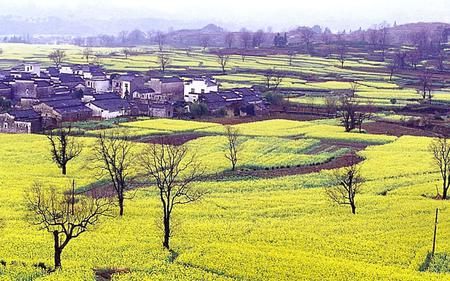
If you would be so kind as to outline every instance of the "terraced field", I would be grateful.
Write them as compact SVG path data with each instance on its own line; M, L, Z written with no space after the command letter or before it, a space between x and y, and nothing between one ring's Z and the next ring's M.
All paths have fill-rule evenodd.
M38 135L0 135L0 178L3 190L0 194L0 258L7 266L0 266L0 280L95 280L101 272L110 272L113 280L450 280L450 275L418 271L431 247L435 208L440 207L442 220L439 226L436 250L440 253L449 253L450 247L445 241L450 233L448 202L432 200L439 175L432 168L430 155L427 150L430 138L406 136L398 138L388 136L352 133L344 134L339 127L312 122L275 120L236 125L244 141L241 168L275 165L310 165L312 160L322 162L340 154L342 143L365 144L356 149L363 159L362 172L368 180L358 198L358 215L352 215L346 207L331 204L325 195L323 188L331 184L328 171L271 178L248 177L244 178L232 177L196 183L196 187L209 191L202 201L176 209L176 218L180 225L172 241L176 257L160 247L160 231L154 223L159 215L159 204L155 187L138 188L133 199L125 201L125 217L105 219L98 227L74 240L63 253L63 270L49 274L32 265L41 262L52 265L52 237L26 221L23 194L37 180L49 185L65 187L73 177L80 187L96 181L95 172L86 165L89 161L93 139L89 137L80 137L86 147L81 156L70 165L68 176L62 176L50 160L46 137ZM213 174L228 169L224 155L222 125L211 123L170 120L141 120L119 126L139 131L153 130L171 134L191 134L198 131L209 134L189 141L186 145L196 148L203 162Z

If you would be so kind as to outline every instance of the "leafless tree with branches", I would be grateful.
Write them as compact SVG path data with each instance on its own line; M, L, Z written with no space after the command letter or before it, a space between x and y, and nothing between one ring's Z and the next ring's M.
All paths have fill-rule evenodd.
M66 53L64 50L60 49L54 49L48 56L50 60L52 60L56 67L60 67L61 65L64 61L66 57Z
M164 33L160 31L158 31L155 36L155 40L158 46L159 52L163 52L165 43L166 41L166 37Z
M53 162L60 168L63 175L67 175L67 164L73 159L77 157L81 154L82 150L82 144L73 136L71 136L72 129L70 126L67 128L59 128L55 130L49 130L46 134L50 144L50 150Z
M282 83L284 76L281 72L274 71L276 70L274 69L268 69L264 74L264 82L266 86L267 91L274 90L272 91L276 91L281 83Z
M93 48L87 47L83 49L82 57L86 60L86 63L89 63L91 58L94 56L94 53L92 49Z
M226 66L230 58L230 56L224 53L217 53L216 56L217 56L217 60L221 67L223 74L227 73L226 72Z
M438 168L442 179L442 197L444 200L447 199L447 195L450 184L450 143L449 139L443 136L440 136L432 141L429 147L429 151L432 152L434 165Z
M352 214L356 214L356 195L360 192L362 187L364 183L364 179L361 175L360 168L357 164L353 164L340 170L336 170L333 175L334 185L326 188L326 194L330 199L333 202L340 205L349 205L351 208Z
M98 136L93 152L92 161L94 167L98 172L98 177L101 178L107 177L112 185L114 189L118 202L119 208L119 215L123 217L124 211L124 201L126 199L126 192L130 190L133 179L134 165L135 155L133 150L134 146L133 142L129 141L127 136L116 132L110 133L112 134L102 133Z
M55 188L43 188L40 183L35 183L25 197L27 203L28 215L28 220L33 224L39 226L53 235L54 247L54 263L55 269L62 269L61 258L62 252L71 240L78 237L83 233L89 230L99 223L102 217L112 216L111 205L111 200L107 198L101 198L92 193L90 197L75 194L75 183L72 181L72 187L70 191L64 193L60 192Z
M198 161L196 154L190 151L186 145L174 146L166 143L162 138L160 143L154 143L147 146L139 155L139 161L143 171L148 180L148 185L155 185L158 191L163 213L162 221L163 227L163 247L170 250L170 238L172 234L171 221L173 212L175 206L187 204L197 201L203 197L205 191L195 188L194 183L202 178L203 174L203 169Z
M240 151L241 143L240 139L239 130L231 126L226 126L225 130L225 134L227 139L227 150L225 154L225 157L231 162L232 170L233 171L235 170L238 160L238 155Z
M234 34L232 32L228 32L225 36L224 40L227 47L228 48L232 48L234 41Z
M169 65L171 61L170 57L167 53L163 52L160 52L157 57L161 72L164 73Z

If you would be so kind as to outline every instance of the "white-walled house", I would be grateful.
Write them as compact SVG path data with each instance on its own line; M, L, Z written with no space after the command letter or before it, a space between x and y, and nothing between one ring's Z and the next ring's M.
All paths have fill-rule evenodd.
M212 79L207 77L204 77L200 78L195 78L185 83L184 88L184 98L185 102L197 102L199 98L199 95L204 94L208 94L214 92L218 92L219 88L219 87L215 79Z
M39 77L41 72L41 68L40 63L32 62L26 62L28 63L24 63L24 71L31 74L34 74Z
M99 93L106 92L110 91L110 81L108 78L104 77L103 78L99 77L95 77L90 79L85 79L86 83L86 86L95 90L95 92Z
M92 100L85 105L93 111L92 117L99 117L103 119L110 119L122 116L126 116L131 114L131 105L128 101L121 99L108 99L104 100Z

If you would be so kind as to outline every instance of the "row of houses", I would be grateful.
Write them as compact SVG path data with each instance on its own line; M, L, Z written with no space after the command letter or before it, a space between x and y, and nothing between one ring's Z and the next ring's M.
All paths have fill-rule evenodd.
M221 111L233 116L256 114L263 112L265 108L262 98L254 89L237 89L221 91L216 80L206 77L197 77L183 80L179 77L162 77L152 76L140 73L115 73L109 74L100 66L91 64L83 65L64 65L57 67L42 68L39 63L26 63L8 70L0 71L0 98L10 100L13 106L8 112L0 113L0 132L15 133L33 133L41 131L44 127L53 127L65 122L71 122L95 119L107 119L125 116L173 117L177 113L189 113L192 104L201 103L205 104L209 112L214 113Z

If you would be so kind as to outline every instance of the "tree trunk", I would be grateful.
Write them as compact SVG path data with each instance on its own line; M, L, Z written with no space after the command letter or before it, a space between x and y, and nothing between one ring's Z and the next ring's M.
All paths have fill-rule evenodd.
M122 216L123 216L124 212L124 199L122 194L120 197L119 195L119 215Z
M170 244L169 246L170 236L170 217L168 216L166 217L164 217L164 236L163 247L169 250L170 250Z
M442 199L446 200L447 198L448 187L446 187L446 184L444 180L444 184L443 193Z
M63 164L61 168L62 168L62 174L65 175L67 174L67 169L66 164Z
M61 256L62 250L59 245L59 236L58 231L53 231L54 241L54 263L55 269L60 269L61 267Z
M352 213L352 214L356 214L356 207L354 203L353 202L349 205L351 205Z

